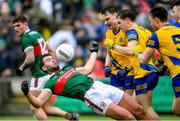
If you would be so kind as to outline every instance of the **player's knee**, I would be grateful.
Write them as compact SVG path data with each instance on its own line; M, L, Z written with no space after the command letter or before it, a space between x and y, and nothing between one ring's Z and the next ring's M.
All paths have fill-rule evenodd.
M49 114L50 108L50 106L49 105L45 105L41 108L48 114Z
M134 114L137 119L144 119L144 118L146 115L146 113L142 106L139 105L133 114Z

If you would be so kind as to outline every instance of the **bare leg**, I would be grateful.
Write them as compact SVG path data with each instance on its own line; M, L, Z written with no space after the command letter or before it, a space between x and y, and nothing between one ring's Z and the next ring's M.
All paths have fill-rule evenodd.
M134 97L127 95L129 94L124 93L124 94L121 100L118 104L120 106L126 109L130 112L138 119L147 119L147 118L143 109L142 106L141 106L135 101L136 100L132 98Z
M53 115L63 117L65 117L65 115L67 112L60 109L56 107L54 107L50 105L47 104L43 106L44 111L49 115Z
M31 105L31 109L33 113L37 120L42 121L47 121L48 119L48 117L45 111L41 108L36 108ZM30 93L37 97L39 94L39 92L35 91L30 91Z
M47 121L48 119L47 115L43 109L42 108L38 108L38 109L34 107L31 105L31 109L34 115L38 121Z
M174 113L179 116L180 116L180 97L176 98L174 96L174 99L172 109L173 113Z
M131 96L133 95L134 90L133 89L129 89L124 91Z
M111 103L108 108L105 115L114 119L121 120L119 119L130 120L137 120L135 118L130 112L123 108L113 103Z
M143 108L145 112L146 117L150 120L160 120L160 119L156 112L152 109L152 104L151 106L152 102L152 92L150 91L146 92L145 94L141 94L136 96L137 101Z

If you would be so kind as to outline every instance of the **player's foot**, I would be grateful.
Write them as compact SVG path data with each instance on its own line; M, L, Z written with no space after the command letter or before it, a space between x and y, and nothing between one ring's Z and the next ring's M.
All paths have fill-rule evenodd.
M79 116L80 118L79 114L75 113L71 113L67 112L65 115L65 118L69 120L70 121L79 121Z
M79 121L79 119L80 115L76 113L72 113L72 120L70 121Z

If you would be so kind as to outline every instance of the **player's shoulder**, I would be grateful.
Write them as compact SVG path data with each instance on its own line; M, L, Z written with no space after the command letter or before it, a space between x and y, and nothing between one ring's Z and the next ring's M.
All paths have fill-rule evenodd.
M168 24L166 25L165 25L160 28L155 32L159 33L158 32L170 31L175 29L179 29L179 27L169 24Z
M28 31L24 34L23 38L29 38L41 35L39 32L30 30Z
M110 29L109 28L106 32L106 36L107 36L113 33L114 32Z

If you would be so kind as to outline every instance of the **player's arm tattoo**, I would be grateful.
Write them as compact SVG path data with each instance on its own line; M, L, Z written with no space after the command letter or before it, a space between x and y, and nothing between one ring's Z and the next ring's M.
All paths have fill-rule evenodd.
M35 60L34 53L34 49L32 48L27 48L29 49L25 50L25 54L26 56L24 61L21 65L20 68L21 70L25 70L27 68L32 64L33 64L34 60Z

